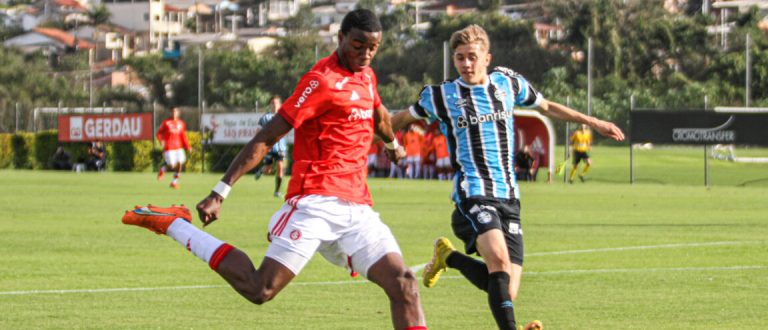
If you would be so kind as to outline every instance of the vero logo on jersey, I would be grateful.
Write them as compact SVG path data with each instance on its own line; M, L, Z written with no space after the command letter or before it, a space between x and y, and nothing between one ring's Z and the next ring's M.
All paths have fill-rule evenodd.
M309 82L309 86L306 87L297 101L295 105L295 108L300 108L303 103L308 99L309 95L311 95L315 89L317 89L319 85L319 81L313 80Z
M351 111L350 115L348 117L348 121L350 121L367 120L372 118L373 111L374 110L370 109L365 110L365 109L352 108Z

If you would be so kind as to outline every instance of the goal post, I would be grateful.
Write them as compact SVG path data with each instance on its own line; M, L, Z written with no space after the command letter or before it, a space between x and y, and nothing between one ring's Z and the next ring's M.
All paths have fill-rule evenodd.
M551 183L552 177L555 167L555 142L556 138L553 124L548 118L537 111L531 110L518 110L514 110L515 134L515 151L522 149L523 146L528 145L532 153L539 159L538 168L546 167L548 171L547 176L547 182Z

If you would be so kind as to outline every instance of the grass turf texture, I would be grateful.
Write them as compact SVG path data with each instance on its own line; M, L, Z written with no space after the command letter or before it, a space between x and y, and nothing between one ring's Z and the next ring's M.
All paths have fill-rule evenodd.
M628 165L626 148L596 148L593 154L595 164L586 184L565 185L558 176L553 184L522 183L522 214L526 240L525 274L516 307L518 320L542 319L547 329L763 329L768 322L766 293L768 289L768 190L760 177L766 175L766 165L719 163L712 161L714 186L705 189L700 149L677 149L646 151L638 156L638 178L653 178L628 186ZM346 273L316 256L305 269L275 300L259 307L246 302L204 264L171 239L119 222L123 211L137 204L197 203L218 180L219 174L189 174L181 177L182 190L171 190L149 173L87 173L15 171L0 171L0 204L5 215L0 223L0 304L3 308L0 328L129 328L390 329L388 302L379 288L363 279L350 279ZM374 179L370 184L376 209L398 238L409 266L418 266L430 259L432 239L443 234L458 245L450 230L449 183ZM272 197L273 179L267 176L256 182L249 176L241 179L224 205L222 219L207 228L209 232L247 252L258 265L266 245L266 224L282 201ZM495 325L486 304L486 297L451 269L434 289L421 288L423 306L431 329L493 329ZM47 290L76 290L56 293Z

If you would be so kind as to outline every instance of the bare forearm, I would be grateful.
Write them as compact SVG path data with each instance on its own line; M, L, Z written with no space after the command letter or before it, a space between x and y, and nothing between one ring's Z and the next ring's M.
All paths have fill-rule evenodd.
M620 141L624 140L624 135L620 128L614 124L597 118L585 115L568 107L558 103L544 100L538 108L539 112L549 117L567 121L575 122L585 124L594 129L599 133L604 136Z
M545 100L539 111L546 116L560 120L579 123L582 124L586 124L591 127L597 122L596 118L585 115L566 106L553 101Z
M374 132L377 137L382 140L386 143L388 143L394 140L395 136L391 120L391 116L388 111L384 106L380 106L379 108L375 109L374 120Z
M257 166L268 152L270 148L289 132L292 127L279 115L273 118L264 128L260 130L252 140L243 148L230 165L222 180L225 183L231 186L242 176Z
M395 132L403 129L411 123L420 119L412 116L408 110L404 110L395 114L391 119L392 123L392 128Z
M265 142L257 141L255 137L242 149L230 165L221 181L231 186L241 177L257 166L264 157L270 148Z

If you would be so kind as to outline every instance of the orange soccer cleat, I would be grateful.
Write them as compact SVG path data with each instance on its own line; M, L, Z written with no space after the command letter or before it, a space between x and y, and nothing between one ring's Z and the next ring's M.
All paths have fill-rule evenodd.
M165 168L163 167L162 166L158 172L157 179L158 181L162 180L165 174Z
M126 211L122 219L123 224L135 225L146 228L158 234L165 234L168 228L176 219L181 218L190 223L192 218L190 211L184 205L178 206L173 205L165 208L151 205L145 207L141 206L136 206L134 210L130 211Z

